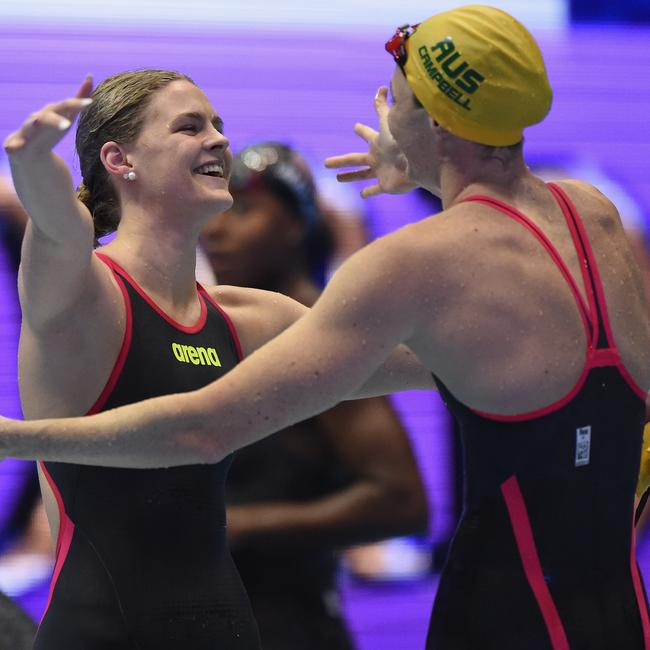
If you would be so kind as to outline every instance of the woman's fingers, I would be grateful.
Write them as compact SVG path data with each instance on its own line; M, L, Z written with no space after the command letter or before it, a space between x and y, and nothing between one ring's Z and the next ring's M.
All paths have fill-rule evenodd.
M331 169L337 169L343 167L351 167L368 165L368 153L350 153L342 155L327 157L324 162L325 167Z
M43 110L58 114L71 121L81 112L92 103L92 99L88 97L76 97L74 98L69 98L60 102L50 104Z
M72 124L77 115L90 105L93 101L88 97L75 97L47 105L44 109L32 114L17 131L9 135L3 146L9 155L33 148L41 150L54 147L63 137ZM79 91L88 92L84 87L85 81Z
M367 187L361 190L360 195L363 198L367 198L378 195L384 193L384 191L379 184L375 184Z
M337 180L344 183L377 178L377 169L378 165L377 154L377 143L379 136L379 132L371 127L362 123L355 123L354 132L370 144L370 151L365 153L352 153L330 157L325 160L325 167L337 169L344 167L361 167L361 169L346 171L337 174ZM384 86L379 88L375 97L375 108L381 120L385 120L388 113L387 95L388 89ZM384 192L380 183L365 188L360 192L363 198L377 195Z
M376 178L376 173L373 169L369 168L364 169L344 172L337 174L337 180L340 182L352 182L362 180L367 180L372 178Z
M380 119L381 120L386 119L389 111L389 107L387 98L388 96L388 88L385 86L381 86L377 91L374 100L375 109Z
M44 110L30 116L19 130L9 135L4 144L5 149L8 154L17 153L31 148L50 149L60 141L73 122L65 116L50 110Z
M4 148L8 154L15 153L26 148L28 144L38 140L53 140L55 144L62 136L65 131L70 127L71 123L67 118L49 111L42 111L31 116L22 126L19 130L9 135L4 143Z
M354 132L361 137L367 142L369 142L378 136L378 131L364 124L360 123L356 123L354 126Z
M75 96L61 101L49 104L39 111L32 114L22 125L18 130L10 134L4 141L4 148L8 154L24 153L30 151L40 151L44 149L54 147L63 137L78 114L88 107L92 102L91 95L93 88L93 80L91 75L87 75L81 84Z
M85 78L75 96L77 98L85 98L90 97L93 89L93 78L91 74L88 74Z

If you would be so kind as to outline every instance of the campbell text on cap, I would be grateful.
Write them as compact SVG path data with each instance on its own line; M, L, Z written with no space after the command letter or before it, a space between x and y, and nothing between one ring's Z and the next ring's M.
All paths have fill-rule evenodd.
M436 15L421 23L405 42L408 58L403 68L409 85L428 113L444 128L455 135L482 144L496 146L509 146L522 140L524 128L542 121L551 108L552 93L541 51L529 31L512 16L496 8L480 5L469 5Z

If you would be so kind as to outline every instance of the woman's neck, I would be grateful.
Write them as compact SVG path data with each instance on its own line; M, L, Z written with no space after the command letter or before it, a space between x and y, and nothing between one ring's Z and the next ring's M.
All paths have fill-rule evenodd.
M187 233L187 227L158 223L156 228L148 227L146 223L139 223L131 219L125 219L120 224L115 238L101 250L124 268L142 288L147 293L165 309L184 311L197 303L195 274L198 233Z
M440 173L440 182L443 206L446 210L468 196L475 194L497 195L505 198L513 196L521 185L521 180L531 175L520 155L506 161L500 158L488 158L477 155L478 149L469 152L463 152L454 159L447 159L441 164Z

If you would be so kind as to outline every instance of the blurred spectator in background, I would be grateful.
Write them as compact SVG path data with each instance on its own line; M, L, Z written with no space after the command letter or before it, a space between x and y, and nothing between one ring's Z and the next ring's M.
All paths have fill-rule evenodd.
M228 529L234 558L252 602L265 650L344 650L354 647L340 610L336 585L339 549L348 545L400 535L427 531L427 501L407 435L387 401L379 398L342 403L330 410L239 451L228 476ZM205 226L201 240L219 283L252 287L281 292L309 306L318 298L332 249L332 237L319 206L312 176L304 159L286 145L269 142L246 147L235 159L230 186L235 205Z
M9 181L0 176L0 244L8 261L7 270L16 274L20 258L20 247L26 223L27 216ZM0 591L0 650L28 650L32 645L36 630L36 625L18 604ZM0 532L0 590L5 590L13 583L12 578L22 581L25 575L32 571L32 563L5 551L7 546L14 550L14 539L22 534L17 517L20 504L16 504L9 522L8 529ZM45 571L47 581L51 572L51 563L48 558ZM49 548L49 536L45 526L45 543ZM9 329L2 327L3 337L7 335ZM0 498L6 498L3 489ZM30 513L34 504L29 504ZM0 490L4 487L0 480ZM14 333L17 337L17 324ZM13 474L8 480L14 480ZM34 468L33 477L37 476ZM18 343L14 340L13 347ZM48 547L47 553L52 554Z
M23 236L27 222L27 215L12 186L6 178L0 176L0 231L2 235L2 242L12 261L15 269L17 271L20 259L20 250Z
M0 557L0 590L9 596L35 620L40 620L46 606L54 563L54 555L49 526L41 497L35 464L22 480L15 501L12 505L8 519L2 533L3 542Z
M31 650L35 634L36 627L33 621L11 600L6 596L0 593L0 650Z

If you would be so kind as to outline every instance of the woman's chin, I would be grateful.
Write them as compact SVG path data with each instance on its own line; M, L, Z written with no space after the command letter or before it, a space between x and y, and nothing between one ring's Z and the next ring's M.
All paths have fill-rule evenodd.
M234 201L231 194L227 188L215 190L211 193L210 199L210 203L212 207L220 212L224 211L232 207Z

